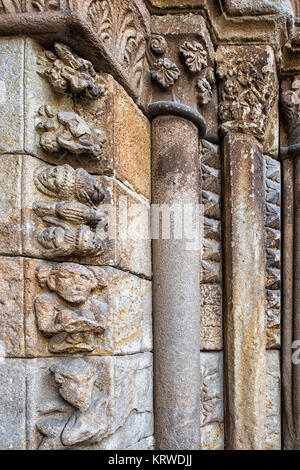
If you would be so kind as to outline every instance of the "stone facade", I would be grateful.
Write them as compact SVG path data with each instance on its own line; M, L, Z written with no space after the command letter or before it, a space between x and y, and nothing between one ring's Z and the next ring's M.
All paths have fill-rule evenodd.
M0 0L0 216L0 449L61 450L271 450L300 448L300 373L298 351L300 336L300 253L299 249L300 211L300 136L299 127L300 53L300 0L94 0Z

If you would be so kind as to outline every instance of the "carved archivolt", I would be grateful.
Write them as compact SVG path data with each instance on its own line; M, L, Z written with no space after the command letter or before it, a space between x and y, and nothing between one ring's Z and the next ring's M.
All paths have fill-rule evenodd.
M104 437L108 430L109 422L107 410L108 406L108 399L101 390L101 378L95 366L81 358L68 362L52 365L49 370L54 374L54 379L58 387L59 394L63 400L69 404L73 410L67 414L57 412L57 406L45 412L45 416L41 418L37 424L37 428L42 437L39 449L44 450L58 449L76 445L87 441L91 444L99 441Z
M38 266L36 270L36 276L41 287L47 287L51 293L39 295L34 302L38 328L45 335L49 337L49 352L58 353L92 352L94 348L95 335L104 333L108 308L107 303L90 298L91 292L97 288L104 288L107 284L105 272L101 270L94 271L90 268L72 263L62 263L53 266L44 264Z

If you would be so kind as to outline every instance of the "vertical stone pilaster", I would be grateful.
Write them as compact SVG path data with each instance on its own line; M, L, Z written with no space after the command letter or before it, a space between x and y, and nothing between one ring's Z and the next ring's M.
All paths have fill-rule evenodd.
M226 183L226 194L224 200L225 275L225 337L226 415L225 419L227 447L231 449L262 449L264 445L265 403L262 398L265 394L265 375L266 371L265 356L265 281L264 277L265 265L264 240L264 197L263 158L262 151L254 137L242 134L233 134L225 137L224 144L224 176Z
M226 448L231 449L265 449L266 402L263 398L266 394L266 309L265 272L266 266L264 225L265 221L264 152L273 156L277 152L276 134L277 130L276 79L273 51L269 47L251 46L228 46L218 48L217 54L218 72L220 83L219 89L221 130L224 136L223 144L224 206L224 275L225 297L224 306L225 382L225 424Z

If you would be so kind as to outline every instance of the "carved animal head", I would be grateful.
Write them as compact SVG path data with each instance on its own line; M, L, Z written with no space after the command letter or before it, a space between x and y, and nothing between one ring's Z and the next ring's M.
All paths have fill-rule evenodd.
M53 365L50 369L54 374L55 380L59 387L59 393L67 402L81 411L85 411L90 407L92 400L92 395L95 382L97 378L97 372L95 367L91 364L81 359L77 359L66 363Z
M106 276L105 272L102 270L94 271L91 269L81 265L73 263L61 263L53 266L44 264L38 266L36 270L36 276L39 282L42 287L47 286L49 290L54 291L62 298L66 301L72 304L77 305L84 303L88 298L92 290L98 287L103 287L107 285Z

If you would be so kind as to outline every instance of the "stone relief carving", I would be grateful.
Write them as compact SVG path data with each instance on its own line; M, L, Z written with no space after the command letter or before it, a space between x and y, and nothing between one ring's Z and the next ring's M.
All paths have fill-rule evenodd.
M82 359L77 359L72 361L51 366L50 370L53 374L59 393L63 400L71 406L71 410L66 418L65 413L57 413L59 407L58 403L49 404L49 412L45 411L45 417L42 417L37 424L37 428L42 437L38 450L55 450L83 443L87 443L92 444L102 439L108 431L109 421L107 409L108 407L108 399L101 390L101 378L95 366Z
M281 222L280 217L281 195L280 181L281 175L280 166L280 162L273 159L265 155L266 189L266 253L267 257L266 278L267 300L267 348L276 348L280 347L280 327L281 279L280 271L281 267Z
M51 226L40 233L37 236L38 241L44 249L43 256L51 259L74 256L82 257L87 256L96 256L104 252L104 244L101 238L87 226L85 224L79 228L74 228L68 224L46 216L43 221Z
M281 94L281 104L285 120L288 124L287 132L288 134L288 145L295 145L300 144L300 76L295 76L290 84L290 88L286 89L288 86L285 81L281 84L283 88Z
M98 209L97 205L105 199L105 193L92 176L82 169L73 170L67 163L66 165L47 168L34 174L34 182L39 191L54 198L62 200L61 202L53 201L36 201L33 205L33 209L48 227L37 235L37 240L44 249L43 255L48 258L57 258L73 256L97 256L105 251L105 232L107 228L107 216L105 212ZM92 230L89 226L96 227L96 232Z
M217 147L207 141L203 141L203 146L201 158L202 200L204 207L204 234L202 260L202 265L201 282L205 284L222 284L222 268L221 263L222 259L221 230L221 161L219 151Z
M120 4L114 0L96 0L87 6L87 14L91 22L93 29L108 48L109 52L115 56L116 60L128 70L133 85L137 90L140 86L144 65L146 45L144 27L139 10L132 3L127 1Z
M29 12L33 11L40 12L55 10L59 10L61 6L61 0L0 0L0 14L21 13Z
M168 88L173 85L178 79L180 75L180 72L176 64L175 64L166 58L161 58L152 65L151 72L152 77L160 86L164 88Z
M58 112L50 106L47 105L40 108L39 115L46 119L40 121L36 127L37 131L41 134L40 141L41 146L46 152L55 153L64 150L76 155L86 156L96 160L101 160L103 153L102 145L106 140L105 133L101 130L96 129L85 122L80 116L73 112Z
M38 64L42 66L43 70L39 73L45 77L56 92L62 94L70 93L75 94L79 94L91 100L96 99L105 94L106 89L103 84L97 83L96 78L96 73L91 62L81 58L76 54L67 46L61 43L54 43L55 53L46 50L38 59Z
M84 204L87 204L93 207L103 201L105 197L105 193L94 177L90 175L87 171L81 168L74 170L70 165L66 164L65 165L50 167L36 173L34 177L35 184L39 191L48 196L62 200L70 200L74 199Z
M35 299L34 306L39 331L49 337L49 350L54 353L92 352L94 348L95 335L104 334L108 308L107 303L90 298L91 292L97 288L103 288L107 286L107 279L103 270L94 271L90 268L73 263L62 263L54 266L43 264L39 265L36 270L36 277L41 287L46 287L52 292L48 294L41 294Z
M268 119L276 97L276 87L274 81L274 75L268 67L260 67L253 57L248 58L242 57L232 60L220 61L218 65L218 73L221 83L219 114L222 122L221 129L225 132L235 131L248 132L256 136L259 141L263 140Z
M208 63L209 58L208 53L203 45L197 41L185 41L178 46L178 52L183 58L187 69L193 74L197 75L196 86L196 93L199 106L209 104L212 98L213 90L215 83L214 69ZM181 76L180 68L167 57L161 57L157 60L154 56L162 56L168 52L168 45L166 40L163 35L154 34L148 38L148 44L147 55L150 66L150 71L152 79L161 87L165 89L172 87Z
M186 41L181 45L179 46L179 50L185 59L185 63L189 70L194 73L199 72L204 68L208 66L207 57L207 53L201 43L194 41L190 42Z
M34 203L33 208L35 212L39 217L44 218L48 218L54 216L60 219L71 222L71 223L80 225L81 224L96 225L99 223L106 224L106 214L101 211L93 209L82 204L71 201L56 202L41 201Z

